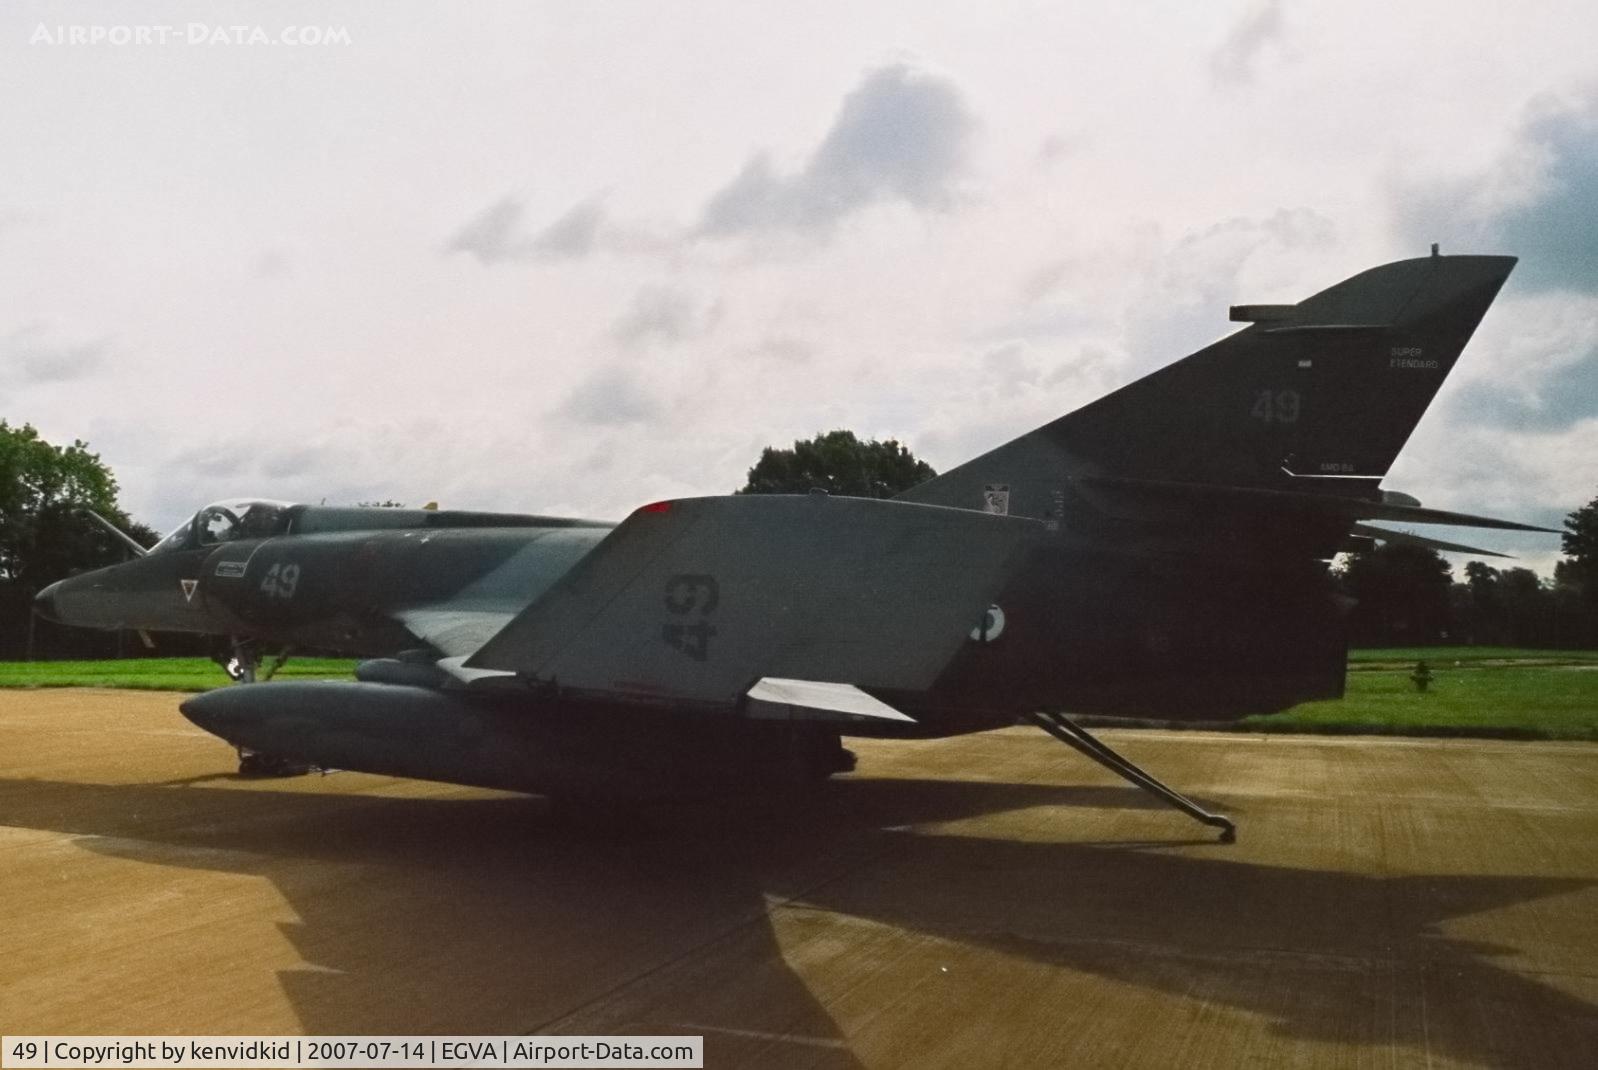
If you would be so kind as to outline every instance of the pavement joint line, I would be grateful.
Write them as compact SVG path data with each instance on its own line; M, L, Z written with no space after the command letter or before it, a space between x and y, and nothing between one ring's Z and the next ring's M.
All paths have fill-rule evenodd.
M791 1033L783 1033L709 1025L691 1022L676 1022L671 1024L671 1028L708 1033L713 1033L779 1043L787 1043L838 1050L848 1050L848 1042L841 1038L820 1037Z

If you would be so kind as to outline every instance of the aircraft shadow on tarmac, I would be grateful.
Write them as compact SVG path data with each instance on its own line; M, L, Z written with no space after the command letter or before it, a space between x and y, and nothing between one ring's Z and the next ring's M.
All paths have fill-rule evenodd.
M913 827L1038 806L1143 806L1131 789L860 777L844 780L800 816L752 817L699 809L655 812L647 828L621 835L554 824L533 798L426 800L233 787L111 786L0 779L0 823L78 835L80 847L146 863L265 876L302 919L282 927L308 968L283 971L279 979L306 1033L589 1031L602 1032L706 1032L708 1052L767 1037L763 1061L855 1065L838 1027L782 958L766 910L775 898L1178 996L1194 997L1264 1016L1286 1037L1355 1044L1395 1044L1489 1065L1580 1063L1598 1047L1598 1007L1493 962L1509 950L1450 938L1440 927L1447 920L1588 887L1585 881L1536 877L1440 876L1376 877L1230 861L1225 846L1199 856L1158 849L1179 845L1038 843L916 831ZM719 941L742 942L718 982L694 951ZM1424 983L1433 994L1429 1013L1408 1014L1393 993ZM617 1021L603 1008L634 984L641 999L621 1000L644 1017Z

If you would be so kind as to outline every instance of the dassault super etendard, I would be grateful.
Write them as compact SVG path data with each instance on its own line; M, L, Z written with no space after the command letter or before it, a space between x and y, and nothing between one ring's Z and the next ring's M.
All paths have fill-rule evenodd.
M1343 693L1346 602L1330 588L1326 561L1383 539L1470 550L1374 525L1371 521L1546 531L1521 524L1424 508L1380 483L1512 269L1513 257L1433 255L1374 267L1293 305L1233 306L1238 332L887 501L816 495L698 497L644 505L619 524L524 515L229 502L206 507L140 559L59 582L39 595L39 611L57 621L101 627L215 633L249 644L328 648L366 656L354 682L245 683L190 698L181 709L195 723L245 751L316 765L535 792L566 800L647 799L795 786L853 766L839 736L932 737L1030 721L1230 837L1232 823L1195 805L1084 733L1068 714L1130 715L1178 720L1232 719Z

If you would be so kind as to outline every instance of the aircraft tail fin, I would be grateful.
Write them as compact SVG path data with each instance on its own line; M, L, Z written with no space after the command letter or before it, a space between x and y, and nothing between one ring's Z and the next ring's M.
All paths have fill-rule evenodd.
M1232 317L1250 326L901 495L902 500L1058 519L1072 479L1105 476L1217 486L1283 489L1375 497L1376 487L1423 414L1517 261L1507 256L1433 256L1368 269L1294 305L1233 306Z

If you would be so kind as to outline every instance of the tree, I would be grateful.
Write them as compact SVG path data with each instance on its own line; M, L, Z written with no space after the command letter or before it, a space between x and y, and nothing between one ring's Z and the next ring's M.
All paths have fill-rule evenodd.
M1564 576L1556 575L1556 579L1562 579L1578 589L1590 606L1598 606L1598 496L1591 501L1566 516L1565 523L1566 531L1562 533L1562 550L1569 559L1569 567Z
M1499 584L1508 637L1513 646L1542 647L1555 645L1559 637L1555 616L1555 603L1551 591L1531 568L1518 567L1505 570L1501 573Z
M0 581L31 592L75 570L122 560L127 549L82 512L87 506L148 545L157 535L150 529L132 523L116 503L117 483L109 470L81 439L63 448L44 441L30 424L14 427L0 419Z
M1582 646L1598 645L1598 496L1591 501L1568 514L1562 536L1562 550L1568 557L1556 565L1554 576L1554 593L1561 634L1568 642Z
M1456 621L1464 629L1464 638L1471 644L1501 644L1508 640L1500 587L1501 573L1481 560L1471 560L1464 566L1466 583L1454 585L1461 596L1455 599Z
M124 560L128 549L83 512L85 507L93 510L149 546L157 533L131 522L116 503L117 483L108 469L82 440L63 448L44 441L30 424L14 427L0 419L0 657L32 656L36 628L31 611L33 595L52 581L79 570ZM64 635L72 629L40 628L44 648L58 655L63 653L107 655L113 648L110 635Z
M1339 575L1343 589L1358 601L1350 617L1350 640L1355 646L1432 644L1450 635L1450 609L1451 567L1434 549L1385 542L1370 550L1351 555Z
M795 441L791 449L766 448L749 472L746 484L735 493L756 494L805 493L818 488L833 494L886 499L937 475L932 467L914 457L907 448L894 439L860 441L850 430L836 430L804 440Z

